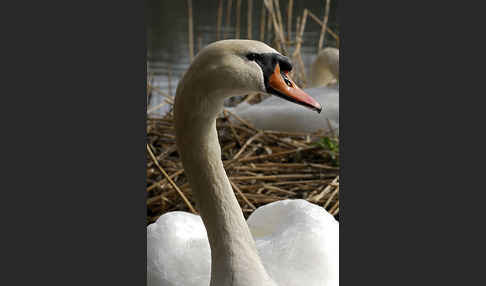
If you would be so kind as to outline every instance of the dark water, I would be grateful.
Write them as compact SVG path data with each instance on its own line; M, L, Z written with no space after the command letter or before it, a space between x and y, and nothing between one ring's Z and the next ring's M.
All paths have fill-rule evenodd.
M146 0L148 11L147 23L148 71L153 80L152 84L169 94L174 95L177 84L184 71L189 67L188 21L188 14L187 1L183 0L176 1L160 0ZM208 44L217 40L217 17L219 0L192 0L194 43L194 54ZM321 28L315 21L308 17L305 29L301 55L307 70L316 56ZM325 8L323 0L302 1L294 0L293 5L291 39L295 37L296 20L298 16L302 17L305 7L322 20ZM232 0L230 24L226 26L227 16L227 9L229 0L223 0L223 10L221 39L235 38L237 0ZM263 0L252 0L252 39L260 41L260 32L261 12L263 8ZM247 39L247 24L248 0L242 0L240 13L240 38ZM336 21L337 2L332 0L328 26L334 31L339 30ZM285 31L287 31L287 12L288 0L279 0ZM148 109L162 102L163 97L154 92ZM327 33L324 46L336 46L334 39ZM274 36L266 30L264 42L270 44ZM266 13L266 22L269 14ZM171 79L169 83L169 72Z

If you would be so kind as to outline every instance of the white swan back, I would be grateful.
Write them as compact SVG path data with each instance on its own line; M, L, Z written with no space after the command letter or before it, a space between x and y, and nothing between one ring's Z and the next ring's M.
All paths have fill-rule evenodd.
M326 87L322 87L305 89L304 91L321 103L323 109L321 114L310 112L305 108L274 96L270 97L259 103L252 105L243 103L230 110L245 120L251 123L258 129L283 131L290 132L315 132L319 130L329 131L331 129L338 133L339 123L339 90L337 85Z
M211 257L209 244L205 227L200 216L180 211L165 213L154 223L147 226L147 286L196 286L209 285L210 277Z
M303 200L282 200L265 205L254 211L247 221L250 229L255 240L258 251L267 272L279 286L339 286L339 223L321 207ZM200 217L186 212L170 212L162 216L154 223L147 227L147 286L209 286L210 279L211 257L209 244L205 228Z
M339 224L332 215L327 212L321 207L303 200L282 200L262 206L252 213L247 221L256 241L260 256L268 273L278 285L293 286L303 285L310 286L339 286Z

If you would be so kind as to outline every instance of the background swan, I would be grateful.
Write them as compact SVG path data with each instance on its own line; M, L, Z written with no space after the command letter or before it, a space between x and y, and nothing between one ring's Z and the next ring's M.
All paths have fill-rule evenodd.
M230 110L259 129L293 132L314 132L320 130L328 131L332 130L337 132L339 127L339 88L335 81L339 78L339 50L334 48L324 48L318 55L311 68L310 77L310 84L311 88L304 89L305 92L321 103L325 111L321 114L311 113L303 107L296 105L291 102L283 102L278 98L270 97L257 104L251 105L245 102Z
M338 80L339 76L339 49L328 47L321 50L318 54L311 67L309 77L309 87L317 87L326 86L330 84L334 83Z
M320 105L297 87L287 75L292 66L288 59L261 42L245 40L226 40L213 43L200 52L179 84L176 97L175 110L176 140L185 171L202 217L182 212L173 212L165 214L147 228L147 275L148 285L240 286L257 285L265 286L302 285L338 285L338 222L322 208L302 200L285 200L266 205L257 209L246 223L223 167L215 122L216 118L222 109L224 98L255 92L270 93L319 111Z

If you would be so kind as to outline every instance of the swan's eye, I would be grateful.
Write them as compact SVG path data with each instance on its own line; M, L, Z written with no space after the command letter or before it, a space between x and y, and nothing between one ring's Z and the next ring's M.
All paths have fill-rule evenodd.
M288 85L286 86L293 87L292 83L291 82L283 72L281 73L283 80L284 78L284 82Z
M248 55L246 56L248 60L253 61L257 59L257 54L253 53L248 53L250 54L246 54Z

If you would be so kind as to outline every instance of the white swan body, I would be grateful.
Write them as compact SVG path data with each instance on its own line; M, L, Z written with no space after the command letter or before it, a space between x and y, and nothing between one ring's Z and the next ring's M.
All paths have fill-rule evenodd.
M175 100L174 113L177 147L201 217L179 212L168 213L160 217L156 223L147 227L147 277L149 286L197 285L202 286L230 286L337 285L338 261L338 223L322 208L303 201L285 201L267 205L256 210L246 223L221 161L221 150L216 129L216 118L223 108L224 98L255 92L264 92L282 97L320 112L320 105L296 86L287 75L291 67L289 61L264 43L246 40L226 40L213 43L201 51L195 59L179 84Z
M339 86L335 82L339 75L339 50L332 48L325 48L318 55L312 66L310 76L310 87L303 90L323 105L323 112L319 114L309 112L304 107L296 105L291 102L281 100L280 98L270 97L257 104L252 105L243 103L230 110L259 129L292 132L315 132L319 130L338 132L339 124Z
M236 107L229 110L259 129L289 132L315 132L319 130L329 131L332 130L338 133L339 123L339 88L335 85L321 87L304 89L305 92L322 104L324 111L320 114L310 112L304 107L293 104L294 103L284 101L277 97L270 97L257 104L251 105L245 102L240 104Z
M303 200L282 200L261 207L254 211L247 221L256 243L256 247L264 265L269 274L278 285L293 286L310 286L339 285L339 255L338 251L339 239L339 226L337 221L328 213L320 207ZM200 216L184 212L171 212L163 215L154 223L148 226L147 231L148 244L147 249L148 285L181 286L196 286L209 285L210 279L211 257L207 234Z

